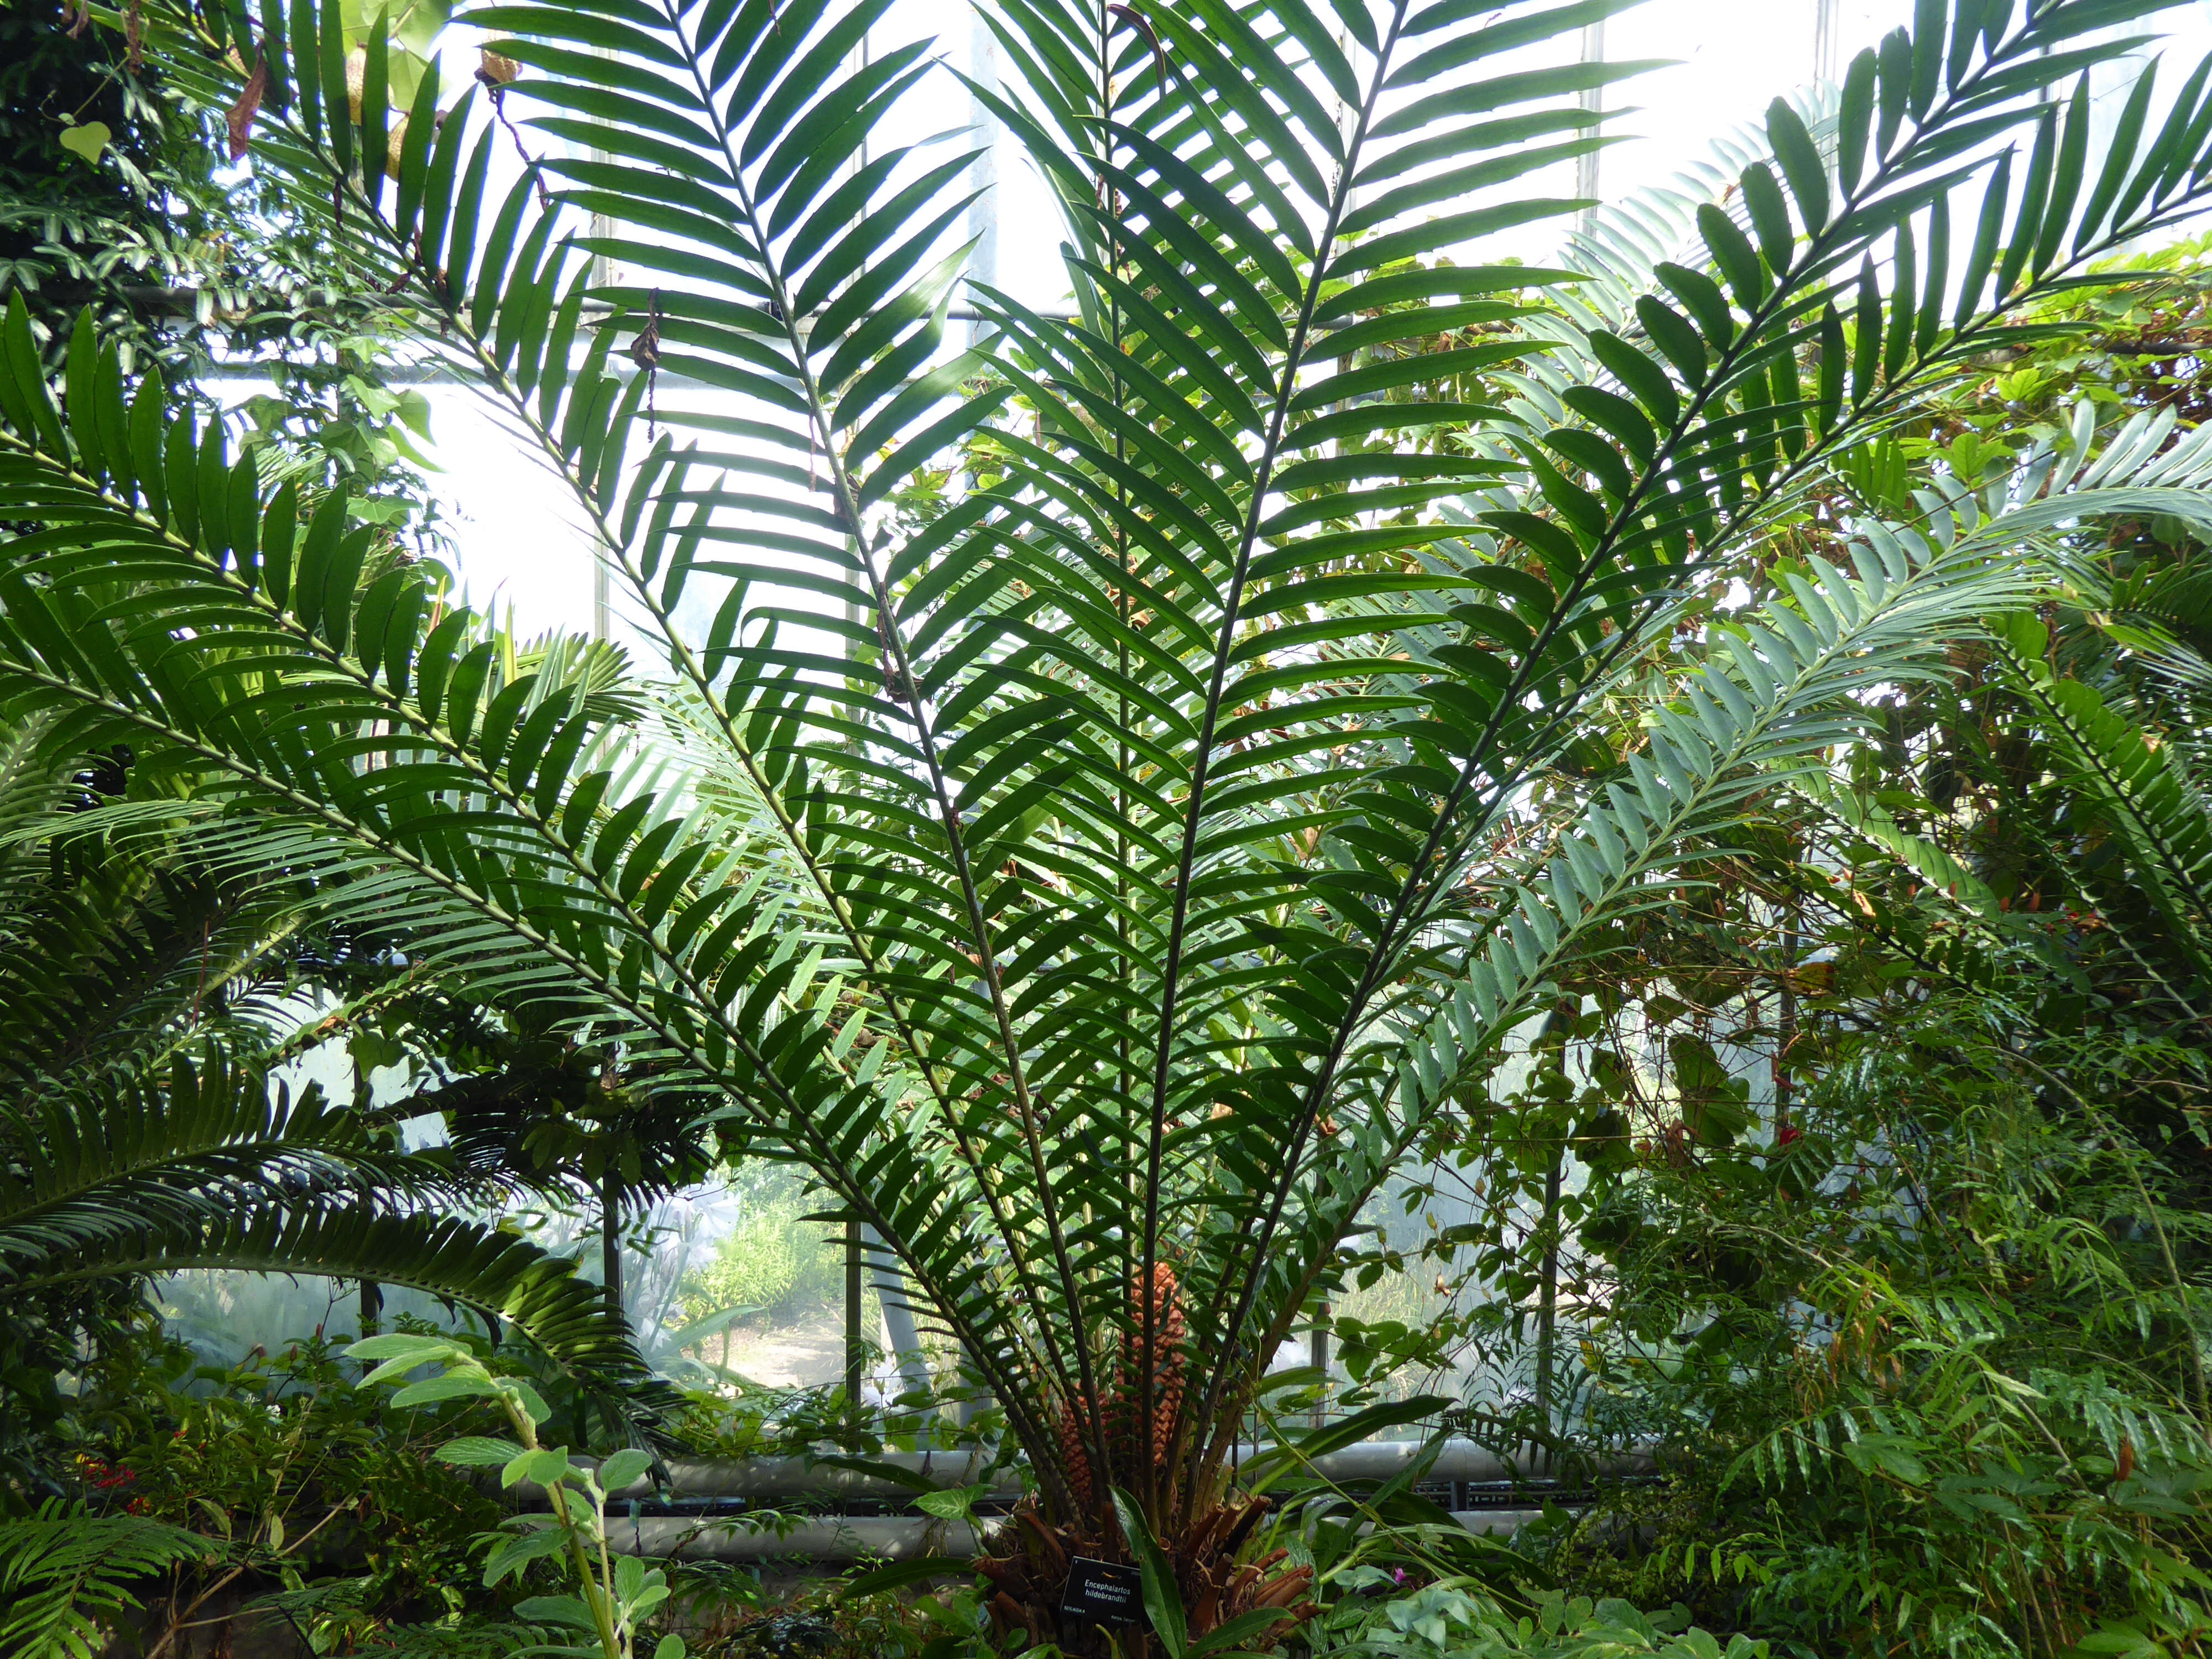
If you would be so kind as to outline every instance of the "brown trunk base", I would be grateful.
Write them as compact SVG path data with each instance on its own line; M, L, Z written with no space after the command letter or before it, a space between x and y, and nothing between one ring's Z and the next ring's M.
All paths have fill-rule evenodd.
M1310 1567L1276 1571L1288 1553L1279 1550L1241 1565L1236 1557L1269 1504L1256 1496L1223 1504L1192 1523L1180 1537L1165 1545L1192 1638L1201 1637L1240 1614L1266 1607L1281 1611L1279 1621L1243 1644L1256 1652L1277 1644L1319 1609L1307 1596L1313 1577ZM1116 1540L1109 1543L1088 1529L1053 1526L1027 1504L1016 1510L995 1540L1000 1553L974 1564L994 1588L991 1606L997 1633L1025 1631L1033 1643L1054 1642L1075 1659L1108 1659L1112 1651L1107 1632L1062 1621L1060 1612L1073 1559L1078 1556L1120 1562L1129 1556ZM1152 1647L1130 1640L1139 1632L1123 1632L1119 1644L1121 1659Z

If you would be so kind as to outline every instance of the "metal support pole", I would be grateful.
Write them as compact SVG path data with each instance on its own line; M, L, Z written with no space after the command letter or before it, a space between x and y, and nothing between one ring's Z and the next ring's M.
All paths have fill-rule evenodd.
M605 642L611 638L611 574L609 561L614 550L600 547L594 540L592 545L592 638ZM617 276L614 259L605 253L593 253L591 264L591 287L602 291L612 287ZM604 213L593 213L587 221L590 235L594 239L612 240L617 232L613 218ZM590 160L603 166L612 161L609 153L594 148L590 153ZM596 55L611 58L614 53L600 47Z
M1328 1325L1332 1305L1325 1300L1319 1304L1316 1319L1310 1334L1310 1362L1319 1376L1318 1392L1312 1415L1314 1427L1321 1427L1325 1420L1330 1362Z
M1840 58L1840 0L1815 0L1814 76L1817 81L1832 82L1837 79Z
M380 1284L372 1279L363 1278L358 1281L358 1337L366 1339L378 1334L380 1328L383 1297ZM356 1099L373 1099L374 1091L368 1071L356 1061L349 1061L355 1081Z
M969 189L980 193L968 209L967 230L975 245L969 257L969 275L971 283L994 286L999 283L999 189L998 150L1000 127L996 116L974 92L969 93L969 118L979 152L969 172ZM996 40L979 10L971 9L969 70L971 80L995 92L999 85ZM969 324L969 343L972 349L987 326L977 319Z
M863 1231L863 1243L874 1259L870 1272L881 1308L889 1347L896 1360L902 1393L917 1394L927 1392L932 1383L927 1357L922 1351L919 1332L908 1301L908 1290L902 1272L881 1246L879 1237L872 1227Z
M862 1419L861 1391L866 1372L866 1346L863 1323L864 1305L862 1224L857 1218L848 1218L845 1234L845 1361L844 1386L849 1419L856 1425ZM857 74L867 68L871 53L870 33L864 28L848 64L848 74ZM865 139L852 164L854 175L865 170L869 158ZM848 601L845 609L848 626L858 624L863 611L858 602ZM857 535L848 541L848 549L857 559L863 549ZM843 653L850 661L855 647L848 636Z
M1541 1238L1542 1247L1538 1316L1535 1389L1538 1407L1547 1431L1553 1430L1559 1268L1559 1218L1565 1154L1564 1144L1554 1151L1546 1178Z
M862 1318L864 1297L860 1224L856 1219L847 1222L845 1243L846 1255L845 1294L846 1312L845 1332L846 1357L845 1382L848 1413L856 1423L861 1415L860 1393L866 1368L866 1350Z
M1775 1131L1778 1139L1789 1122L1791 1103L1790 1052L1796 1036L1797 1009L1795 973L1801 948L1802 909L1795 892L1785 902L1782 947L1782 972L1778 997L1778 1014L1775 1058L1772 1065Z
M1600 152L1594 149L1577 157L1575 195L1595 204L1600 198ZM1601 20L1586 25L1582 32L1580 61L1584 64L1602 64L1606 58L1605 22ZM1605 104L1602 87L1587 87L1580 94L1582 109L1594 115L1601 114ZM1593 224L1595 205L1582 209L1577 215L1577 231L1586 235ZM1583 128L1584 137L1594 136L1595 125Z

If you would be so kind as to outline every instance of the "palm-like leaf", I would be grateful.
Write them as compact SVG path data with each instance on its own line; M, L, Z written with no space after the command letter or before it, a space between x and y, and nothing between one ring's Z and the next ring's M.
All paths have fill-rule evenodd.
M178 830L205 814L208 804L173 793L174 770L144 799L106 799L126 776L119 766L70 777L73 757L58 765L46 718L35 711L8 726L0 800L0 1057L9 1087L0 1107L0 1283L32 1299L68 1297L90 1284L200 1267L329 1273L410 1285L511 1322L562 1363L599 1374L630 1375L636 1363L600 1291L527 1243L442 1213L469 1203L483 1174L389 1149L363 1113L308 1091L295 1103L271 1094L270 1070L301 1042L285 1000L301 986L370 989L308 1029L317 1033L407 988L407 973L338 966L301 939L299 907L265 865L250 884L227 882L179 849Z
M1996 635L1996 648L2013 689L2027 699L2051 738L2071 791L2118 836L2128 884L2150 902L2176 946L2198 976L2212 971L2205 945L2212 930L2212 817L2198 783L2171 747L2156 742L2092 688L2076 680L2058 678L2045 664L2048 630L2032 616L2015 616Z
M2212 891L2212 841L2200 759L2188 737L2194 675L2185 635L2196 621L2195 577L2185 564L2115 583L2083 553L2084 533L2128 519L2168 517L2199 537L2212 529L2203 490L2212 481L2212 437L2200 432L2177 437L2172 410L2135 415L2100 442L2094 409L2085 399L2056 442L2046 440L1972 490L1954 479L1943 493L1922 492L1923 507L1957 522L1957 534L1984 541L1996 534L2040 547L2052 575L2049 598L2084 605L2130 654L2114 659L2100 635L2082 666L2099 684L2074 676L2047 623L2025 611L1993 617L1986 633L1996 681L2020 700L2042 743L2025 784L2058 805L2033 805L2014 818L2066 879L2130 909L2147 904L2164 945L2117 927L2112 942L2185 1009L2194 1006L2187 980L2212 966L2204 936ZM1911 866L1984 928L1998 925L1999 901L1977 873L1935 842L1903 830L1879 804L1837 793L1816 778L1805 781L1814 804ZM1955 963L1921 941L1912 948L1928 966L1969 975L1984 970L1982 958L1964 941ZM2154 959L2170 949L2185 967L2179 982Z
M247 1051L264 1048L279 1025L288 972L299 967L281 893L224 887L161 859L137 856L83 833L81 811L27 813L14 828L15 856L0 858L0 1068L19 1101L30 1101L86 1077L134 1075L158 1069L177 1048L215 1036Z
M573 1267L512 1236L420 1206L451 1193L451 1176L439 1162L380 1149L352 1111L328 1106L312 1088L295 1102L272 1093L264 1073L210 1049L197 1064L175 1060L166 1080L115 1082L51 1097L29 1110L0 1113L0 1281L13 1293L33 1296L94 1281L209 1267L365 1277L418 1289L505 1319L564 1364L619 1375L635 1367L625 1329L597 1287L573 1277Z
M204 1561L211 1551L208 1539L182 1528L131 1515L96 1516L55 1498L42 1504L35 1515L0 1522L0 1592L8 1597L0 1633L24 1659L68 1659L99 1650L114 1620L143 1606L131 1588L184 1564Z
M407 934L413 960L615 1033L672 1088L718 1097L755 1147L802 1160L878 1237L1003 1403L1062 1520L1105 1528L1108 1486L1126 1480L1168 1536L1209 1510L1248 1392L1368 1195L1572 956L1739 809L1755 773L1835 740L1867 686L1913 673L1936 638L2023 591L1997 544L1866 525L1846 570L1816 566L1688 680L1662 686L1628 753L1595 750L1607 698L1650 694L1646 649L1729 552L1794 506L1826 464L2004 333L2007 308L2202 199L2203 70L2151 143L2139 99L2124 143L2087 168L2087 106L2036 94L2128 44L2079 40L2150 5L2057 0L2024 18L1974 3L1859 60L1839 99L1832 164L1796 110L1778 103L1729 210L1698 205L1693 249L1558 299L1528 293L1528 272L1421 263L1471 236L1574 206L1508 194L1512 180L1597 141L1573 97L1601 69L1504 74L1492 62L1607 9L1396 3L1107 9L1009 0L993 21L1022 83L994 103L1059 192L1080 314L1059 319L987 294L996 343L941 362L962 167L868 145L923 55L904 47L839 76L881 5L570 3L486 9L545 131L607 161L547 161L496 202L483 188L499 125L423 83L396 147L374 42L356 112L338 102L333 20L294 8L259 154L336 195L335 230L421 314L575 489L675 681L658 721L628 720L558 664L526 673L405 569L368 573L339 505L304 525L210 434L160 430L82 343L64 417L28 371L0 381L6 510L63 529L19 544L0 590L9 685L71 743L162 743L229 780L231 812L199 828L204 857L239 870L283 863L325 904ZM652 379L610 368L623 339L632 358L750 400L746 418L669 395L651 416L672 430L629 461ZM2000 158L1954 269L1948 201L1995 143L2032 129L2021 197ZM975 486L934 515L887 511L902 483L956 443ZM586 293L586 252L656 272L659 289ZM178 74L225 98L224 72L172 32ZM790 606L797 586L860 620Z

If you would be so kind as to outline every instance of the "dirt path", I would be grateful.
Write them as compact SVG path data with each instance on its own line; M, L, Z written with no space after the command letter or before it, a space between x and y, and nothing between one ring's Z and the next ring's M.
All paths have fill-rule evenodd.
M836 1382L843 1376L844 1337L842 1312L825 1309L791 1324L764 1329L738 1329L732 1334L727 1367L757 1385L777 1389L822 1386ZM706 1345L706 1355L720 1362L719 1342L711 1340Z

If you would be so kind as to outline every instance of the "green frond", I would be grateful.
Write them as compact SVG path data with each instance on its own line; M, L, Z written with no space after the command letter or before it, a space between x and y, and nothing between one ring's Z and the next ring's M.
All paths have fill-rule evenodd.
M143 1606L132 1587L178 1566L205 1561L216 1548L212 1540L185 1529L138 1516L90 1514L83 1504L49 1498L34 1515L0 1522L0 1642L21 1659L87 1659L106 1649L115 1621Z
M2046 720L2073 785L2094 803L2124 848L2128 874L2160 913L2200 975L2212 971L2199 945L2212 915L2212 813L2194 781L2177 766L2170 750L2154 742L2086 684L2053 676L2045 660L2047 631L2033 616L2008 617L1994 637L2009 680Z
M644 1377L627 1328L599 1285L574 1276L574 1262L550 1255L517 1236L457 1217L381 1212L367 1205L288 1206L255 1204L212 1224L173 1231L140 1230L93 1240L77 1255L21 1281L27 1287L64 1286L101 1279L137 1277L208 1269L362 1279L418 1291L485 1315L525 1337L557 1363L588 1378L635 1388Z
M1163 1427L1195 1492L1214 1477L1251 1384L1370 1194L1582 951L1732 833L1753 795L1857 731L1869 690L1926 673L1940 641L2025 600L2048 543L2082 514L2191 499L2205 451L2148 424L2101 453L2051 449L2018 498L1929 496L1923 532L1863 514L1838 562L1810 562L1693 669L1662 681L1662 644L1747 550L1984 353L2024 337L2016 314L2121 246L2200 210L2212 183L2201 72L2154 135L2144 91L2094 146L2084 76L2136 43L2103 36L2147 4L2056 0L2020 16L1936 6L1853 64L1832 108L1777 100L1757 132L1646 210L1599 217L1559 272L1447 264L1472 239L1574 211L1530 181L1606 140L1581 94L1635 66L1528 67L1613 4L1496 9L1452 0L1090 9L1042 0L988 8L1009 84L974 90L1035 161L1064 218L1076 314L1054 317L970 284L989 330L964 354L948 345L969 155L882 143L892 105L933 74L926 42L884 42L846 70L888 4L498 4L471 14L520 76L453 100L426 75L399 129L388 85L337 96L337 9L301 0L256 151L562 478L665 659L665 696L556 649L535 661L395 565L337 501L305 514L209 433L116 415L139 404L87 330L58 403L11 314L0 356L0 513L38 528L0 549L0 694L56 757L125 742L210 777L187 841L210 869L288 871L301 918L353 917L429 977L621 1044L665 1093L815 1174L839 1213L867 1224L1007 1412L1057 1510L1110 1484L1063 1468L1062 1410L1103 1477L1116 1356L1160 1374L1150 1273L1170 1261L1209 1378ZM167 11L155 42L187 90L228 103L238 71L199 17ZM2132 754L2112 786L2189 906L2198 864ZM562 147L494 192L489 157L537 134ZM592 289L595 255L643 272L638 286Z
M151 1233L169 1237L222 1222L245 1207L343 1199L374 1208L380 1189L395 1200L443 1184L437 1166L378 1150L350 1112L327 1105L312 1087L294 1102L272 1088L262 1071L210 1048L194 1061L179 1057L166 1078L98 1084L0 1115L0 1274L21 1284L42 1280L101 1249Z

